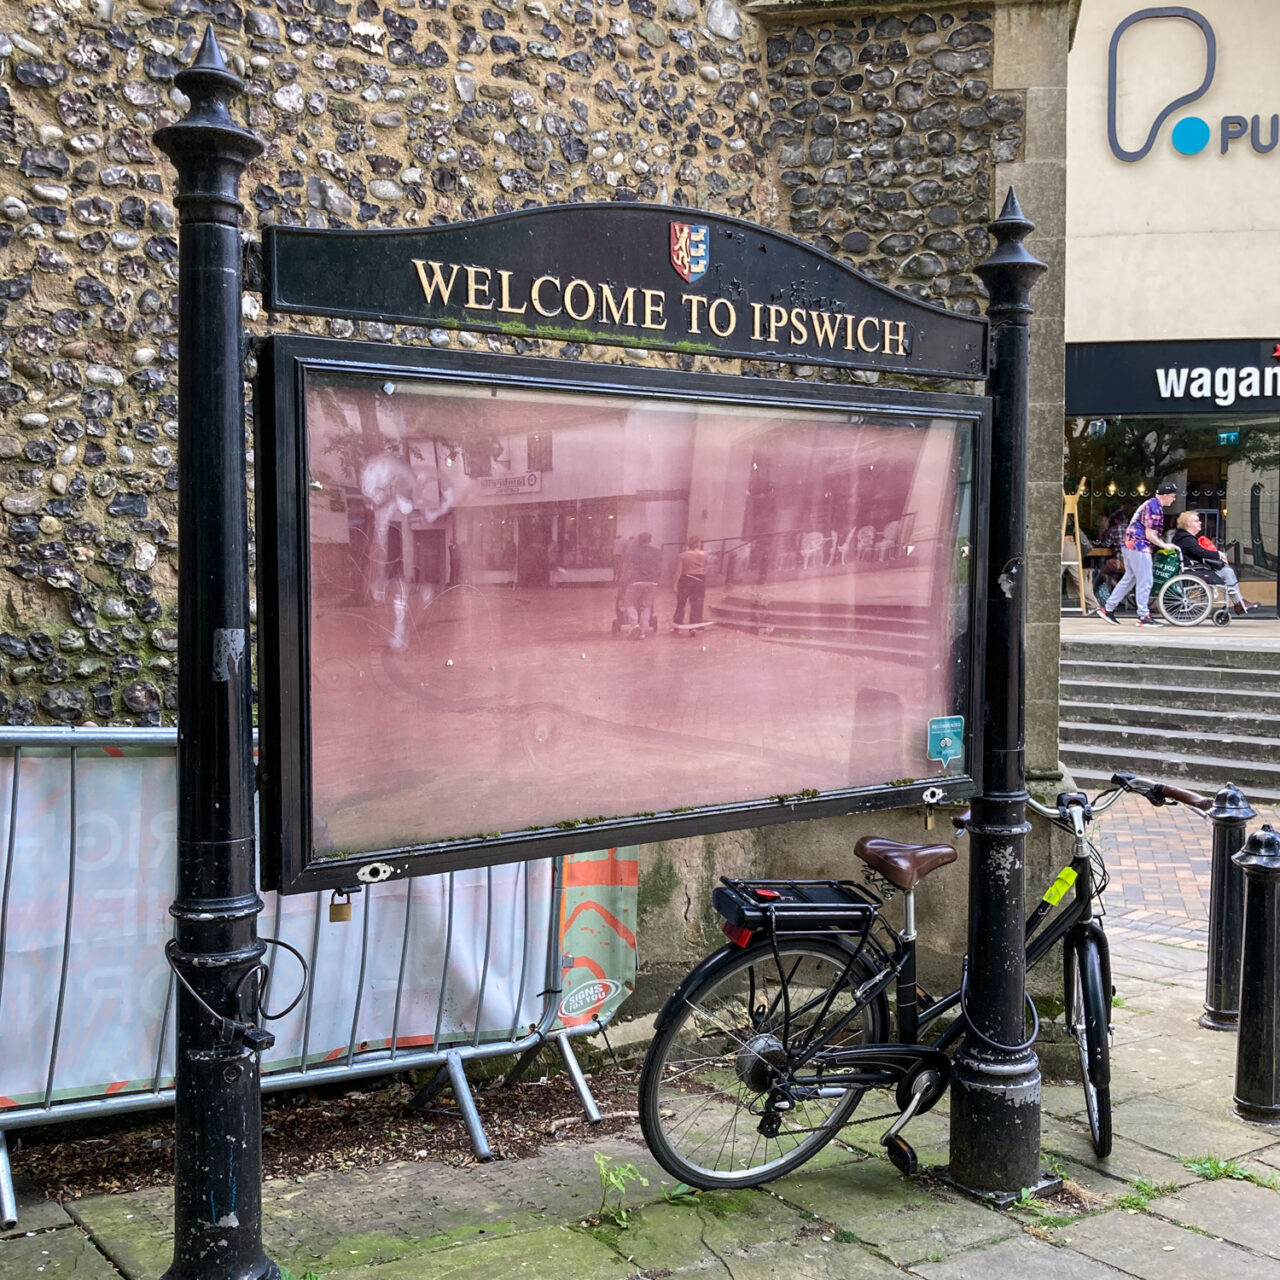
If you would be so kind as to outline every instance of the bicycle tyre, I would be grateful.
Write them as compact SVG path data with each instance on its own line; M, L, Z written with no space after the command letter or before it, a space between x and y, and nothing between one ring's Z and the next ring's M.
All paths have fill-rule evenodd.
M1109 1045L1110 1001L1103 974L1103 967L1098 941L1087 933L1069 939L1065 954L1067 1007L1067 1029L1076 1041L1079 1053L1086 1112L1094 1151L1101 1158L1108 1156L1112 1148L1112 1124L1110 1090Z
M659 1029L647 1053L640 1080L640 1125L657 1163L680 1181L705 1190L753 1187L787 1174L815 1155L849 1120L865 1090L847 1089L774 1115L782 1124L776 1136L762 1135L760 1102L785 1051L774 1033L783 1021L779 977L774 948L765 939L740 950L731 950L673 1005L674 996L659 1019ZM831 941L779 938L776 950L786 973L795 1031L806 1032L819 1024L820 1008L804 1023L806 1000L832 986L849 963L850 953ZM842 1033L838 1045L884 1042L888 1028L887 1002L881 992ZM859 959L820 1025L829 1026L851 1008L853 993L876 969ZM719 1148L710 1162L698 1154L718 1140Z
M1185 627L1198 625L1208 616L1212 608L1213 594L1209 586L1193 574L1177 574L1160 587L1157 602L1160 612L1171 625Z

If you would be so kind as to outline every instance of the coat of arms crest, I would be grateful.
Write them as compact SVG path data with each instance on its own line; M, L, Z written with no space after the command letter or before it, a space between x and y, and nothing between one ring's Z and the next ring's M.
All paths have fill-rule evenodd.
M670 222L670 260L675 271L688 283L694 283L706 273L709 263L709 228L705 225Z

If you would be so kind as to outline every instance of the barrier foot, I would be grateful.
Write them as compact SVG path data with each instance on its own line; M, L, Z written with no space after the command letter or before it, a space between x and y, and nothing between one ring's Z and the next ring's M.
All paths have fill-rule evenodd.
M439 1095L450 1082L450 1077L445 1065L441 1064L436 1069L428 1083L418 1090L406 1105L408 1110L416 1112L427 1108Z
M542 1043L539 1042L524 1051L517 1059L504 1080L504 1088L511 1088L522 1080L542 1049Z
M575 1055L567 1034L561 1031L551 1037L556 1043L560 1051L567 1072L588 1120L592 1125L601 1121L601 1114Z
M0 1229L7 1230L14 1228L17 1223L17 1215L16 1198L8 1152L5 1132L0 1129Z
M466 1076L462 1058L457 1052L448 1054L446 1064L450 1083L472 1143L477 1159L484 1161L491 1159L492 1153Z

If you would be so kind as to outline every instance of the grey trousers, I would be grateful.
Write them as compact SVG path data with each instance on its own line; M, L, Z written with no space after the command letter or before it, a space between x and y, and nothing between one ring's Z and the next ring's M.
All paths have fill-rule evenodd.
M1108 598L1107 611L1113 613L1129 592L1134 591L1139 617L1146 617L1150 610L1150 596L1153 578L1153 559L1151 550L1134 551L1124 548L1122 554L1126 571Z

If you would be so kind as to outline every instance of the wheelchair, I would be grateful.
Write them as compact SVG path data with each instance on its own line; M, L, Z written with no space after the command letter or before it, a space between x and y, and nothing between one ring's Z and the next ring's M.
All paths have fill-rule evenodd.
M1211 615L1215 626L1226 626L1232 621L1233 613L1225 584L1214 580L1217 572L1183 562L1179 570L1159 587L1156 598L1159 611L1166 621L1173 626L1188 627L1198 625Z

